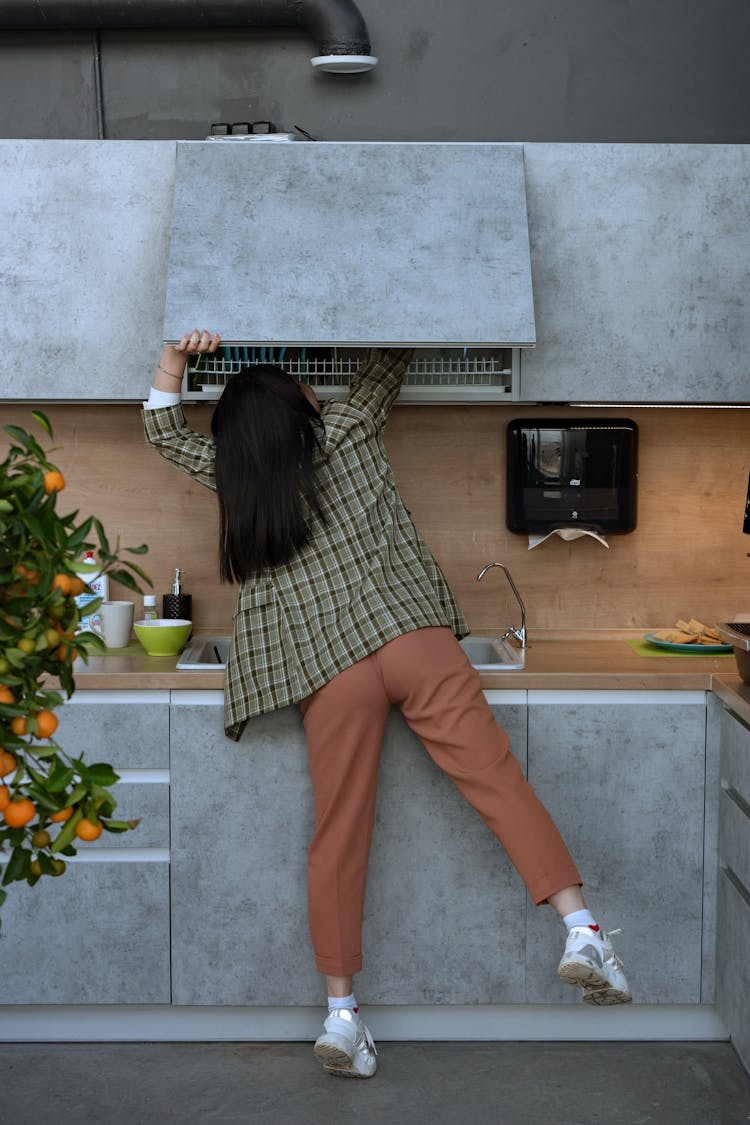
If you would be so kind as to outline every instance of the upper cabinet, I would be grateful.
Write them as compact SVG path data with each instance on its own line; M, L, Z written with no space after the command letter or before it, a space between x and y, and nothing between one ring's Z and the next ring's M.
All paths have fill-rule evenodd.
M226 343L338 346L400 345L489 347L532 344L535 338L522 145L470 143L331 143L275 142L233 139L178 143L164 338L176 342L187 327L199 323L220 331Z
M161 344L175 156L175 142L19 141L0 141L0 305L2 309L4 340L0 355L0 398L44 400L90 400L143 399L147 392Z
M750 145L526 144L524 148L532 259L532 271L538 336L536 349L522 353L520 398L530 401L587 402L750 402Z
M197 325L219 330L240 356L249 344L351 349L375 345L513 350L511 397L532 402L750 402L750 146L677 145L277 142L231 140L198 142L0 141L0 290L5 336L0 356L0 399L115 401L143 399L162 343Z

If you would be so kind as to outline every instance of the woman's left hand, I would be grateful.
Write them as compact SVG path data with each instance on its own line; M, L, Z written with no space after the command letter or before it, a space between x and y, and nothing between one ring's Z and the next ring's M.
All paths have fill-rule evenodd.
M200 330L196 328L190 333L184 334L178 344L174 345L174 350L187 355L210 353L214 353L220 345L221 339L218 332L210 333L206 329Z

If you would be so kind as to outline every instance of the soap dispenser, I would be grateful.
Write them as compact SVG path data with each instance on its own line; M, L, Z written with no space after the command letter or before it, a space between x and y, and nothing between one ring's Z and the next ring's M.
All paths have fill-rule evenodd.
M191 595L183 593L181 587L181 568L176 568L171 593L162 595L162 618L167 619L192 621L192 599Z

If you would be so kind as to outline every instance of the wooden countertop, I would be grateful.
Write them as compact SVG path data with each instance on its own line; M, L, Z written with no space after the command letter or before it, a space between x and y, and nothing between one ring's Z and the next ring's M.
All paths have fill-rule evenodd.
M634 651L626 641L643 636L641 630L589 630L572 636L553 632L531 634L526 654L526 664L523 670L481 674L484 689L550 690L715 690L725 702L747 709L747 721L750 722L750 688L739 679L733 656L665 655L644 656ZM135 641L128 648L90 657L88 666L77 660L75 667L76 686L80 690L222 690L224 671L177 671L175 657L150 658ZM493 630L478 630L476 635L491 635Z

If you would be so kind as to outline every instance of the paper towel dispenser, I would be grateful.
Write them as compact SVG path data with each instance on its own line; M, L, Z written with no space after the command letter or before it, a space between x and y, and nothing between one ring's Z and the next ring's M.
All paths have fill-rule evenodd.
M561 527L590 528L606 534L631 532L636 526L637 475L637 425L628 418L526 418L510 421L507 431L507 491L506 522L510 531L527 534L546 533Z

